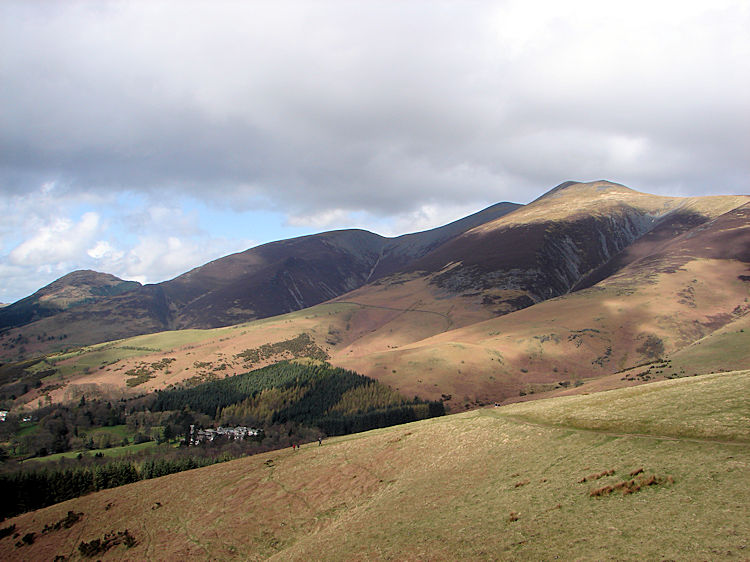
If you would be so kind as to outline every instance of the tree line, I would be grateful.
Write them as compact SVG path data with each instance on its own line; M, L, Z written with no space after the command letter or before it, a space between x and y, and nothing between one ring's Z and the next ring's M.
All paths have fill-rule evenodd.
M0 520L97 491L200 467L228 460L232 457L208 457L186 456L188 457L152 459L140 463L130 460L115 461L97 465L37 470L0 474L0 487L3 491L3 502L0 502Z

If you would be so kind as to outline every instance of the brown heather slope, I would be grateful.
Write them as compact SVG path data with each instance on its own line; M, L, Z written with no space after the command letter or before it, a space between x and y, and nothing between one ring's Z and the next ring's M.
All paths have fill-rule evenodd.
M129 549L122 543L95 557L104 560L555 560L718 560L744 558L750 545L750 491L745 480L750 463L747 402L742 400L750 388L750 371L661 382L643 387L501 408L486 409L327 440L322 447L309 443L297 451L276 451L96 493L4 521L2 527L15 526L15 536L0 537L0 558L4 560L81 560L79 545L127 531L136 543ZM81 517L68 528L53 528L71 512ZM33 545L23 545L22 537L34 532Z

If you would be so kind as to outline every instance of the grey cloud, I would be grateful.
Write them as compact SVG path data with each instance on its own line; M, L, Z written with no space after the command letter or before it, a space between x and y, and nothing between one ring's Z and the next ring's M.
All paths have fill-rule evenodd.
M679 186L686 193L747 191L750 79L745 65L726 62L747 51L749 40L734 36L729 43L718 43L719 28L697 46L685 45L688 54L711 51L693 63L674 54L674 46L645 60L635 41L614 33L608 40L626 43L611 50L613 61L602 60L573 23L555 30L553 18L519 38L507 37L509 27L494 28L500 17L517 17L533 26L534 10L513 16L489 3L168 3L102 4L3 3L0 46L1 104L10 110L0 116L0 178L3 190L21 192L55 178L73 190L175 190L239 209L260 205L301 213L340 209L385 215L413 211L425 203L512 200L524 202L567 178L592 179L606 177L649 192ZM644 139L644 151L629 159L612 153L621 139ZM714 16L713 25L736 30L749 16L729 5L729 16ZM520 4L511 2L498 5L518 12ZM598 41L608 38L600 29L593 37Z

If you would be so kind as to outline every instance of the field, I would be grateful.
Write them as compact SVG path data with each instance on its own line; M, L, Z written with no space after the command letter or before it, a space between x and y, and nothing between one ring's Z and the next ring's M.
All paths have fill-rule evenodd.
M503 414L530 421L564 427L636 434L645 434L675 437L750 443L750 409L746 392L750 385L750 371L705 375L698 378L684 378L591 395L563 397L554 400L538 401L512 405L502 409ZM691 415L682 415L687 407Z
M95 449L83 451L83 455L92 456L100 452L105 457L111 457L115 458L158 447L156 441L147 441L147 442L103 449ZM23 461L28 464L37 463L46 463L55 461L61 458L76 458L82 451L70 451L68 452L52 454L44 457L37 457Z
M95 556L104 560L236 559L241 560L463 559L690 560L747 559L750 546L750 490L747 485L750 451L747 438L750 371L683 378L585 396L568 397L473 411L324 441L323 446L308 444L297 451L277 451L96 493L5 521L3 529L15 524L13 535L0 539L0 558L7 560L52 559L57 555L80 559L79 545L110 536L110 549ZM123 538L125 530L135 543L128 549Z

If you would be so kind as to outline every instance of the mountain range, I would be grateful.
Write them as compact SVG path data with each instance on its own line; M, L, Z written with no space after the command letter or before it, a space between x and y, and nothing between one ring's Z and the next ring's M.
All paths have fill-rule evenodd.
M63 350L131 338L128 343L106 345L151 350L132 357L118 357L120 370L170 354L176 361L170 377L156 376L142 388L159 388L201 374L196 364L208 364L227 375L247 369L237 354L308 334L333 363L377 378L401 391L463 407L535 394L573 392L579 383L595 389L653 380L658 375L648 367L668 357L670 362L658 376L678 376L702 363L729 369L749 364L745 336L750 310L750 196L666 197L641 193L613 182L564 182L528 205L500 203L449 225L389 239L363 230L341 230L274 242L218 259L163 283L142 286L97 272L73 272L23 300L0 309L0 356L6 361L28 359ZM79 384L122 389L125 380L104 361L97 364L90 353L85 375L71 366L58 396ZM75 358L59 358L60 364L83 365L80 350Z
M348 373L346 380L362 380L356 396L374 396L449 415L317 441L312 432L290 449L277 438L297 439L294 422L268 428L273 450L217 464L95 492L8 519L0 531L0 556L4 559L269 559L623 559L733 559L747 549L748 467L750 362L750 196L667 197L644 194L611 182L565 182L526 206L504 202L437 229L388 239L362 230L337 231L270 243L219 259L163 283L145 286L93 271L75 271L0 311L0 400L4 409L28 417L3 447L23 446L36 426L65 428L64 411L76 425L96 406L103 419L154 397L150 412L130 409L126 425L95 429L126 430L148 415L161 423L194 413L206 424L208 409L225 403L221 418L236 421L261 412L270 420L282 409L309 415L312 395L345 401L357 415L376 417L372 402L356 401L352 388L327 386L325 373ZM254 392L278 370L294 384ZM49 468L52 456L23 461L24 472L39 462ZM112 461L117 470L155 465L143 459L138 466ZM110 451L136 451L136 439ZM81 467L78 460L60 459L60 466ZM246 383L247 396L227 392ZM23 489L42 490L40 479ZM67 489L54 474L55 491ZM52 412L37 423L34 412ZM165 442L159 454L176 451ZM72 449L59 455L88 455Z
M335 231L270 243L213 261L166 282L145 286L93 271L76 271L61 278L30 296L0 310L0 327L5 341L24 333L39 335L47 342L47 334L67 333L67 344L82 345L165 330L218 327L276 315L312 306L399 271L467 230L507 214L521 205L501 203L440 228L389 239L364 230ZM56 346L43 344L29 346L36 352L52 349Z

